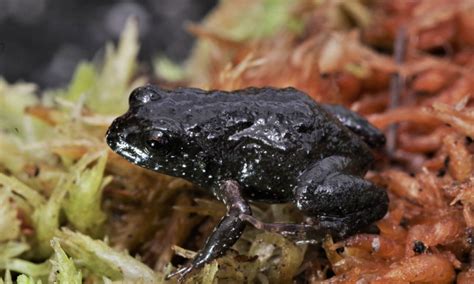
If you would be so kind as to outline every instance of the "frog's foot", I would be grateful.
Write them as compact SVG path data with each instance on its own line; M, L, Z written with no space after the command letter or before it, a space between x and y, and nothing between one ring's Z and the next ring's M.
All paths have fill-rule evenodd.
M197 254L190 264L182 267L175 272L168 275L167 279L179 275L179 280L182 281L193 269L202 267L205 264L223 255L240 237L245 227L245 222L238 217L242 214L250 215L251 211L249 206L246 201L242 198L240 185L235 181L225 181L221 186L221 187L217 194L217 198L223 202L227 208L227 213L216 227L207 240L204 246Z
M174 272L169 274L166 276L166 280L168 280L176 276L178 277L177 279L179 283L180 283L184 281L187 274L190 273L193 268L192 265L186 265L179 268L179 269Z
M327 228L320 227L316 224L302 223L304 224L286 223L266 223L261 221L250 215L241 214L239 218L249 223L258 229L280 234L285 237L299 244L320 244L327 235L331 235L333 232Z

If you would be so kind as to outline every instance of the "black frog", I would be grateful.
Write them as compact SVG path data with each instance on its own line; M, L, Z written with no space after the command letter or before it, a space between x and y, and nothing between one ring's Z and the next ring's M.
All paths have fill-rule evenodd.
M213 195L227 206L227 212L190 264L181 268L173 274L183 277L193 269L221 256L238 240L248 222L259 228L270 230L298 240L319 242L326 234L341 238L349 235L383 217L387 211L388 199L386 191L362 178L373 161L373 156L369 148L384 145L385 139L383 134L362 117L340 106L319 104L304 93L294 88L250 88L228 92L224 91L208 91L192 88L181 88L169 90L150 85L135 89L130 96L128 112L116 119L107 131L107 142L113 150L135 164L165 174L183 178L211 191ZM253 217L248 201L275 203L291 202L308 217L304 224L270 224L261 222Z

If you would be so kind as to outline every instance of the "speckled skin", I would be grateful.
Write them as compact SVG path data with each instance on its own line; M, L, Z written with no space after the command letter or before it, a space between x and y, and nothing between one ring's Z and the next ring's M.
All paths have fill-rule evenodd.
M152 86L137 88L130 96L130 108L128 112L114 121L107 134L107 141L112 149L133 163L168 175L181 177L210 190L218 199L227 203L228 212L202 250L189 266L178 272L183 275L224 253L239 237L245 226L240 216L252 214L245 200L251 200L271 203L294 202L298 208L308 215L317 217L318 230L341 236L345 236L380 218L386 213L388 200L385 192L362 179L373 159L368 145L379 146L385 142L384 135L358 115L339 106L319 105L305 94L293 88L250 88L231 92L217 91L206 91L190 88L167 90ZM221 240L228 230L232 231L232 240Z

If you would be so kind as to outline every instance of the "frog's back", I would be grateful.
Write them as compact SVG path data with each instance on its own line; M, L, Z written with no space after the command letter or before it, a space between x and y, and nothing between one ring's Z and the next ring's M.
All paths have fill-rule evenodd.
M297 115L301 112L304 116L309 114L311 106L316 104L306 94L293 88L286 88L280 89L268 87L262 88L257 88L252 87L234 91L221 91L217 90L207 91L191 88L180 88L173 90L168 99L173 102L181 113L187 115L183 123L187 124L204 123L217 116L229 118L239 118L247 114L251 115L255 118L262 117L266 117L273 113L279 113L286 116Z
M229 92L216 90L208 91L204 91L200 89L188 88L180 88L173 90L168 99L174 102L178 111L180 111L179 115L184 114L183 123L191 125L196 123L203 124L211 120L217 116L240 121L244 117L256 119L261 117L264 118L274 113L287 116L300 115L307 117L311 112L310 107L316 104L306 94L293 88L286 88L280 89L268 87L262 88L257 88L252 87L248 88Z
M172 99L176 108L169 109L176 116L174 120L181 121L184 128L193 131L201 136L202 143L208 142L215 143L221 142L228 146L226 150L234 149L236 143L253 140L272 149L288 152L303 152L307 154L311 153L322 152L319 158L323 158L325 153L336 152L341 154L346 143L350 143L352 147L357 147L356 143L361 142L360 147L368 149L365 143L340 123L337 119L327 112L316 102L304 93L291 87L279 89L270 87L260 88L250 88L229 92L223 91L204 91L199 89L187 88L173 90Z
M313 145L314 138L307 134L319 124L324 124L328 120L327 113L323 110L310 98L304 93L292 88L279 89L267 87L265 88L249 88L231 92L221 91L203 91L199 89L185 88L174 90L172 94L165 99L170 102L162 102L168 106L162 109L168 113L162 115L169 117L176 121L180 121L184 129L188 130L190 135L196 135L200 137L197 142L205 144L210 143L216 148L228 150L245 141L254 140L271 148L279 149L283 151L294 151L304 146L307 139Z

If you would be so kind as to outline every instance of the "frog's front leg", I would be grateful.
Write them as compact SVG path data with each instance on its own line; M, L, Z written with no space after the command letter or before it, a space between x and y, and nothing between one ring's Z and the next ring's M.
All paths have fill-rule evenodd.
M175 272L168 275L168 279L177 275L182 279L195 268L201 267L205 264L221 256L239 239L245 228L245 222L238 217L242 214L251 215L251 210L248 204L243 198L241 194L241 188L236 181L228 180L221 185L220 189L216 194L218 199L222 201L227 206L227 212L206 241L205 245L198 253L189 265L183 266Z
M296 206L308 216L312 216L316 217L318 229L329 232L336 237L344 237L355 232L380 219L386 214L388 207L388 197L386 191L377 187L370 182L360 177L366 172L358 163L350 158L338 156L332 156L315 163L312 167L307 170L299 177L295 195Z

